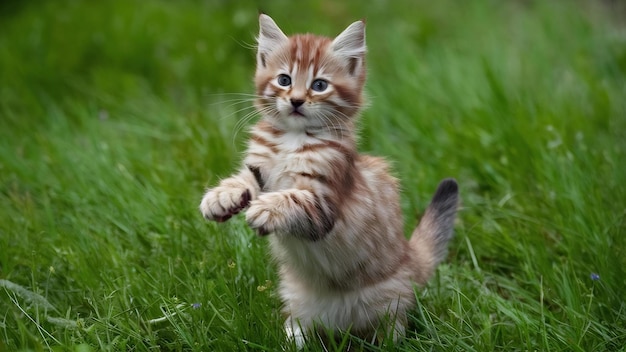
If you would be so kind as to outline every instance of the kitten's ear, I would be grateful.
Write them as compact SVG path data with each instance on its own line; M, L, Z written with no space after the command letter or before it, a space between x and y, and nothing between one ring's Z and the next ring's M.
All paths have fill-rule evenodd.
M362 64L366 50L365 37L365 22L361 20L353 23L349 26L333 40L331 47L334 52L345 59L349 60L349 68L350 74L354 74Z
M272 50L277 48L288 42L288 38L280 29L271 17L264 14L260 14L259 19L260 30L257 40L258 44L257 63L259 66L266 67L266 60L267 56Z

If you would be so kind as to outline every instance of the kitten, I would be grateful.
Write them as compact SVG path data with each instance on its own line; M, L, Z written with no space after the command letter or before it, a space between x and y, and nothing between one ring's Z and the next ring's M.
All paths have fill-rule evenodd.
M280 269L280 295L285 305L287 335L301 348L307 337L325 331L315 326L344 331L368 339L390 332L396 338L403 334L407 323L406 311L415 306L414 284L425 285L439 262L445 258L447 245L452 233L458 198L457 184L452 178L442 181L420 223L409 241L404 237L397 179L390 175L388 164L383 159L359 154L357 150L355 125L363 100L362 93L366 75L365 62L365 22L356 21L334 39L308 34L287 37L269 16L261 14L255 82L257 96L255 106L262 118L253 128L243 166L237 174L225 179L204 195L199 209L206 219L222 222L243 210L249 226L262 235L270 235L271 249Z

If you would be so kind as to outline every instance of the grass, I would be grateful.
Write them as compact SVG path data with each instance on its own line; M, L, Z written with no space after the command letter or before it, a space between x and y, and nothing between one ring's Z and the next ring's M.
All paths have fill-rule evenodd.
M0 351L280 350L284 344L275 269L266 251L266 240L254 236L240 216L223 225L204 222L196 209L204 189L236 169L247 136L236 123L248 112L249 102L232 101L231 93L251 93L258 4L212 1L0 2ZM441 177L453 176L460 182L463 204L449 258L426 289L416 291L419 304L412 317L414 327L406 340L371 349L412 351L457 350L625 351L626 327L626 41L623 6L610 1L445 1L387 2L273 2L262 6L289 33L305 31L334 35L358 18L367 17L370 106L361 117L361 151L390 158L403 185L402 206L409 233Z

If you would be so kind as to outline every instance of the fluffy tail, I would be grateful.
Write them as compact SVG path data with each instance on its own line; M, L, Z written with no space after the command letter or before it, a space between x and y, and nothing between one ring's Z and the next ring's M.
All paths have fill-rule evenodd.
M453 179L449 178L441 181L425 213L416 229L414 231L410 240L410 244L416 254L419 265L420 276L415 280L420 284L424 284L432 274L439 263L446 258L448 243L453 236L453 229L458 203L458 187L457 182Z

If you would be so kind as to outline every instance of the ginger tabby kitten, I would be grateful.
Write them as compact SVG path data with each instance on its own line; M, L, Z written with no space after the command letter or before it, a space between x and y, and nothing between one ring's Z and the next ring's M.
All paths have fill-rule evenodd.
M396 338L404 334L408 311L415 306L414 284L424 285L433 273L438 263L445 258L447 245L452 234L458 199L458 188L453 178L442 181L420 223L408 242L403 233L403 223L399 200L398 182L389 172L389 167L383 159L357 153L355 124L364 101L362 93L366 75L365 62L365 22L354 22L334 39L310 34L286 36L269 16L261 14L255 81L257 97L254 104L262 119L253 127L243 166L237 174L225 179L204 195L199 209L206 219L221 222L244 210L248 225L262 235L270 235L271 249L280 269L280 295L284 304L286 334L300 347L315 334L324 335L324 329L346 331L369 340L389 332Z

